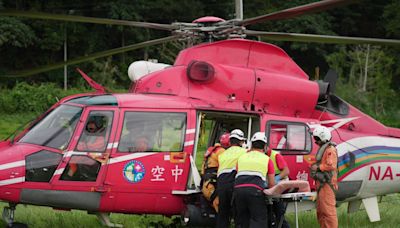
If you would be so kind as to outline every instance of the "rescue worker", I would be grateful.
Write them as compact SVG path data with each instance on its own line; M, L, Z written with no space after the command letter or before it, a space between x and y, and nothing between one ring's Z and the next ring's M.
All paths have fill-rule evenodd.
M288 179L289 171L290 173L289 168L285 159L278 151L273 150L269 148L267 148L267 154L273 162L275 174L275 184L278 184L281 180L285 180ZM282 222L282 228L288 228L290 227L288 223L284 217L285 211L285 206L282 201L278 200L280 201L274 201L273 204L273 210L275 214L277 221L276 221L278 226L279 224L281 219L283 219Z
M275 175L273 162L266 154L266 149L267 139L264 132L256 132L251 139L252 145L250 151L240 157L237 163L237 172L235 181L234 192L236 211L236 227L268 227L267 206L263 191L267 186L266 180L269 188L275 185L274 177Z
M217 175L217 192L219 197L219 201L217 221L217 227L225 228L230 226L230 220L232 216L231 210L233 190L236 172L236 165L238 158L242 155L246 153L246 149L242 147L246 139L242 130L236 129L231 131L229 138L231 147L226 150L218 156L218 166L219 164Z
M204 160L202 166L202 192L204 196L213 206L216 212L218 212L218 206L219 200L216 189L217 185L218 158L218 156L224 152L226 148L230 146L229 138L230 134L228 133L223 133L219 139L219 143L217 143L213 146L209 147L204 155Z
M147 151L150 147L149 137L144 136L145 130L145 123L143 122L131 121L127 121L124 130L128 131L122 136L118 146L118 151L123 152L138 152Z
M334 143L331 142L331 134L329 129L323 126L317 126L313 132L313 136L316 143L320 147L316 155L316 162L311 167L311 177L316 180L317 196L317 218L321 228L333 228L338 227L338 223L336 211L336 204L335 193L338 189L337 182L337 151Z
M105 147L106 141L102 130L104 130L103 125L101 121L97 121L91 117L87 123L84 131L81 138L78 143L77 148L78 151L87 151L91 152L95 151L95 152L99 151L102 152L106 149ZM74 178L81 178L79 175L79 167L78 165L85 162L85 158L77 157L76 159L69 162L69 167L67 173L69 177Z
M103 152L105 149L105 137L102 131L103 129L104 131L101 121L89 120L86 126L84 133L83 133L81 138L78 143L77 150L82 151L88 151Z

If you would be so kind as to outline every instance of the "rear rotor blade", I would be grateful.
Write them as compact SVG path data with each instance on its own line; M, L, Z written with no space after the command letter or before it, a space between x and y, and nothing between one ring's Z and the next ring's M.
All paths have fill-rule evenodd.
M261 31L245 30L245 35L256 36L261 36L266 39L278 41L292 41L309 42L322 43L345 44L364 44L383 45L396 46L400 46L400 40L386 39L371 38L357 37L333 36L323 35L303 34L293 33L266 32Z
M174 26L167 24L150 23L144 22L139 22L122 20L102 18L97 18L71 15L53 14L40 12L24 11L10 10L0 10L0 16L13 16L30 18L39 19L54 20L74 22L89 23L101 24L116 25L120 25L138 27L155 29L166 30L170 30L174 29Z
M175 40L179 39L180 35L176 35L153 40L131 45L113 49L96 53L86 56L74 59L69 60L65 62L61 62L34 69L17 72L11 74L1 75L0 77L23 77L41 73L49 71L56 69L61 68L65 65L69 65L81 63L89 60L93 60L99 58L113 55L124 52L135 50L141 48L164 43Z
M307 14L323 11L332 8L353 3L360 0L325 0L321 1L308 4L287 9L275 12L268 14L250 18L240 21L235 22L235 24L243 26L249 25L266 21L276 20L283 19L287 19L302 15Z

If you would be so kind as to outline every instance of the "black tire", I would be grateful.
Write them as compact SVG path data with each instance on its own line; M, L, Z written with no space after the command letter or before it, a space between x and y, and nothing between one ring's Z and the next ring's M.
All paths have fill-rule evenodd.
M185 220L185 218L189 220L188 221L184 221L181 223L185 226L192 227L214 227L215 225L215 218L211 218L203 216L202 212L200 207L197 206L192 204L188 204L187 207L186 211L185 211L182 219Z
M7 226L7 227L14 228L28 228L28 225L23 223L18 222L14 222L11 226Z

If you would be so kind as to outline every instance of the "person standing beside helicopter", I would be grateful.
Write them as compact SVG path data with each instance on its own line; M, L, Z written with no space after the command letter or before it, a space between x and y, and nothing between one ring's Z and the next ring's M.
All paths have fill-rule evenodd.
M232 203L233 190L236 172L236 164L239 157L246 153L246 149L242 147L246 139L242 130L238 129L234 129L230 134L229 139L231 147L226 150L218 156L217 188L217 193L219 197L219 202L217 220L217 227L225 228L230 226L230 219L232 216L232 211L231 207Z
M285 159L278 151L273 150L269 148L267 148L267 154L272 161L274 166L275 176L275 184L277 184L282 180L284 180L288 179L289 171L290 173L289 168ZM282 221L282 228L288 228L290 227L287 221L285 220L284 215L286 210L284 205L282 201L280 200L278 201L274 201L273 204L273 209L275 216L276 214L277 221L275 221L279 224L281 219Z
M217 190L216 192L217 184L218 158L218 156L224 152L230 145L229 139L230 133L223 133L219 139L219 143L217 143L213 146L209 147L204 155L204 159L202 167L202 191L205 198L210 202L211 202L216 212L218 212L219 197L217 195Z
M267 182L269 189L275 185L274 177L275 175L273 161L266 155L267 139L264 132L256 132L251 139L252 145L250 151L240 157L237 162L237 172L234 187L234 194L237 217L235 222L236 227L241 227L245 228L250 227L268 227L268 222L267 214L268 210L263 191L267 186Z
M316 162L311 167L311 177L316 180L317 196L317 218L321 228L334 228L338 227L338 222L336 210L336 202L335 193L338 189L337 182L337 151L335 145L331 140L331 133L329 129L323 126L317 126L313 132L313 136L316 143L320 147L316 155Z

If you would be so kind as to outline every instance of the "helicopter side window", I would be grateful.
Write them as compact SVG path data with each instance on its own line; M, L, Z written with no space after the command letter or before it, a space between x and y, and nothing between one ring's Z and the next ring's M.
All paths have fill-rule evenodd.
M62 105L51 112L44 118L39 122L28 132L18 142L28 143L45 146L62 150L66 149L82 113L82 108L68 105Z
M122 130L120 142L118 148L118 152L155 152L162 151L175 152L182 151L186 126L186 113L167 113L145 112L125 112L124 122L124 126Z
M109 111L91 111L85 124L85 128L83 130L76 149L78 151L102 152L105 151L112 124L113 112Z
M86 156L75 155L71 157L70 162L69 162L60 179L60 180L75 181L96 181L99 172L101 167L101 163L90 157Z
M281 151L282 154L307 154L311 152L312 146L311 136L309 132L309 127L302 123L287 122L275 121L271 121L267 123L269 148L275 150Z
M61 154L43 150L42 151L26 156L26 163L25 168L26 166L25 180L31 182L49 182L53 175L58 165L62 158Z

